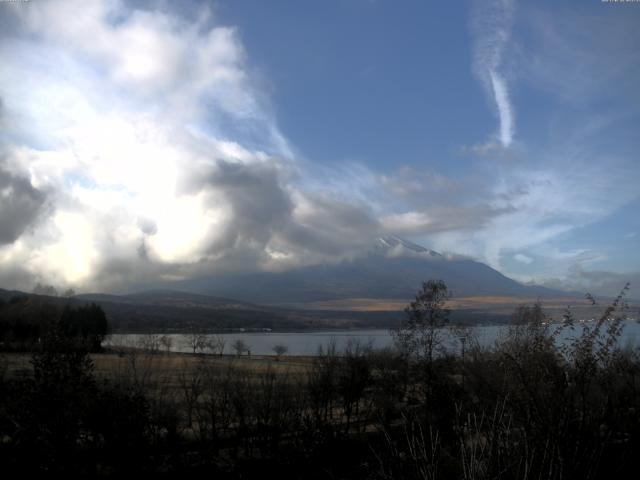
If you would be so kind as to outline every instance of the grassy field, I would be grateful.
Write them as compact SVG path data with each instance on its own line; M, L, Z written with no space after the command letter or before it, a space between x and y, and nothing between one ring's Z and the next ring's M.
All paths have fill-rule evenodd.
M129 374L134 362L136 369L144 371L147 376L155 378L162 377L170 381L187 372L199 369L222 369L231 367L259 374L268 371L289 375L306 374L313 362L313 357L297 356L283 356L279 358L269 355L238 356L234 355L205 355L174 352L166 353L148 352L130 349L124 352L107 351L90 355L94 368L94 372L98 377L114 379ZM32 375L31 353L5 353L0 353L0 373L7 379L19 377L23 378Z

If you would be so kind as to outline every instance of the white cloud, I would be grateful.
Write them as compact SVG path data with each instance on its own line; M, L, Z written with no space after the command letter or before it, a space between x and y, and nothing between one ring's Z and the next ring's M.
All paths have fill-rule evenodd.
M518 253L512 257L517 261L526 265L532 264L533 260L532 258L523 254Z
M30 289L36 281L85 289L124 288L150 276L175 279L210 270L269 268L344 257L376 235L377 224L363 204L351 197L340 200L303 191L294 181L299 169L266 101L251 80L244 50L235 28L217 25L207 10L200 11L194 23L168 11L132 8L118 1L86 2L32 2L12 10L21 34L3 37L0 49L3 129L0 146L4 161L0 185L22 192L8 211L4 201L0 214L16 217L10 230L3 220L0 245L1 283L13 287Z
M640 272L616 272L593 270L586 270L580 264L576 264L571 268L567 274L560 277L552 278L541 278L538 283L553 288L558 288L586 293L596 293L601 296L615 297L620 293L627 283L629 283L629 289L626 293L627 298L638 300L640 297ZM630 316L636 317L637 313L629 312ZM607 299L599 299L603 304Z
M423 212L407 212L405 213L388 215L382 219L383 226L390 232L397 232L401 234L413 234L427 232L431 229L433 222L429 215Z
M494 214L487 217L485 221L468 230L444 229L428 235L425 241L437 250L451 251L471 256L485 262L504 273L515 276L516 272L511 272L509 263L504 261L506 253L514 254L520 251L526 251L536 255L536 265L545 263L550 271L557 268L566 271L569 262L544 263L542 259L555 258L548 245L551 240L561 242L562 236L574 230L605 218L638 196L634 184L627 180L638 175L638 166L624 162L611 162L602 166L590 158L580 163L582 170L574 169L575 159L552 156L548 159L538 159L539 167L524 167L524 160L516 166L503 169L497 174L488 171L485 178L479 178L478 182L491 187L482 200L490 205ZM469 189L467 197L478 198L478 192ZM564 250L575 256L576 248ZM547 162L556 168L548 167Z

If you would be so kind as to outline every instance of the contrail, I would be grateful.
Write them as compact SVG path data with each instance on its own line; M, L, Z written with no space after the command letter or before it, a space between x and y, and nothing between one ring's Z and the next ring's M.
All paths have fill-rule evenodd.
M513 109L510 102L507 80L501 70L504 49L509 40L513 16L514 5L512 0L495 0L485 1L475 0L472 16L473 48L474 52L473 69L485 88L486 92L495 103L500 124L498 138L503 147L511 146L515 130Z
M493 92L497 106L500 120L500 129L499 138L503 146L507 147L511 144L514 133L514 129L511 104L510 105L507 87L505 82L501 75L493 70L489 70Z

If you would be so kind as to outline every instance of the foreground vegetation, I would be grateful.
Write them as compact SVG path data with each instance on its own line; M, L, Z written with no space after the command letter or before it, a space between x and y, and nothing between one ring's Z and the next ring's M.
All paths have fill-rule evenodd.
M598 321L586 328L576 327L569 311L560 325L550 323L539 305L520 307L507 334L490 349L479 348L469 330L459 329L460 351L445 352L439 334L448 321L446 285L429 281L408 308L405 323L396 332L396 348L379 352L356 342L340 353L330 344L314 358L277 357L266 359L226 356L168 354L161 348L90 355L91 345L59 316L46 323L30 354L5 354L0 371L0 460L6 473L107 477L138 473L165 476L187 473L215 475L222 478L250 478L276 475L280 478L478 479L591 478L636 478L634 453L640 450L640 351L618 346L624 311L624 292L604 310ZM572 341L559 345L555 340L563 329L577 329ZM78 318L68 311L65 318Z

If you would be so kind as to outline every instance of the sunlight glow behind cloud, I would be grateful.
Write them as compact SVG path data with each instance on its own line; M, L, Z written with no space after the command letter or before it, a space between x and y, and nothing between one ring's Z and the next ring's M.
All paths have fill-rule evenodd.
M65 2L50 2L18 8L13 12L27 35L4 42L5 75L0 79L7 112L20 121L12 122L5 139L3 158L11 171L21 172L50 204L55 214L33 219L31 227L20 237L20 248L5 246L5 263L23 266L33 279L64 285L109 285L150 271L173 276L186 265L222 260L232 248L247 254L247 268L254 268L253 262L270 262L265 247L272 239L256 226L269 228L270 222L293 222L287 199L294 188L284 182L292 168L289 148L267 108L262 107L245 69L245 54L233 28L211 25L209 12L203 9L194 24L168 13L132 9L115 0L81 5ZM261 150L245 147L226 136L224 124L230 119L258 134ZM283 205L272 205L272 199L282 197Z

